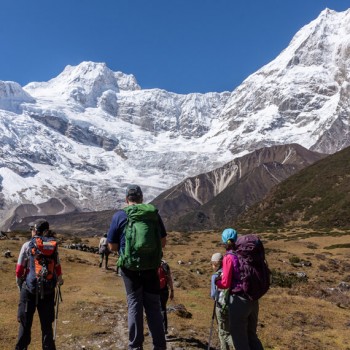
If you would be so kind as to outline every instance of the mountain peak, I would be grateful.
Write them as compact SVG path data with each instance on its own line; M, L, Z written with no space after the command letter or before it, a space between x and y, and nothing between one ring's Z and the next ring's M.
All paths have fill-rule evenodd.
M56 95L60 95L67 100L75 101L84 107L96 107L98 100L104 92L109 91L116 93L125 90L133 91L140 89L134 76L125 74L121 72L115 72L108 68L106 64L98 62L85 61L76 66L69 65L56 77L45 83L31 83L24 88L32 93L35 97L36 94L42 95L44 89L53 91Z
M100 62L85 61L76 66L67 65L64 70L58 77L52 79L56 82L61 79L66 83L76 86L87 88L90 86L92 88L98 86L105 91L110 90L117 92L121 90L139 90L140 88L134 76L122 73L123 72L115 72L107 67L106 63Z

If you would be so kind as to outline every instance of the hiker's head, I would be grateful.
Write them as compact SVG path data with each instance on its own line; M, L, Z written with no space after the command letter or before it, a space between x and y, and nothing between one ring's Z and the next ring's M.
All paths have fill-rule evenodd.
M218 252L219 253L214 253L211 258L211 263L214 270L216 270L220 268L222 264L223 256L222 254Z
M49 231L49 223L44 219L38 219L33 222L29 224L32 234L33 236L33 232L35 234L42 235L47 232Z
M234 248L236 240L237 240L237 231L231 228L227 228L223 230L222 235L222 242L226 245L226 249L230 249Z
M102 236L105 238L107 238L107 233L106 233Z
M141 188L137 185L133 184L129 184L126 189L126 201L128 204L133 203L142 203L143 199L143 194Z

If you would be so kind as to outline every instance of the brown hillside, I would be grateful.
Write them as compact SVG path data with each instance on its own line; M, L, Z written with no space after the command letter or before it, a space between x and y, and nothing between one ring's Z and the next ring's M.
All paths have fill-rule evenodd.
M169 230L192 231L206 230L231 225L236 218L249 207L263 199L273 187L297 172L318 160L324 158L324 154L310 151L296 144L266 147L262 148L234 160L215 170L186 179L181 183L164 192L152 201L159 209L166 226Z
M328 228L337 227L346 228L350 227L350 147L327 157L302 170L296 174L290 177L274 188L274 189L263 201L252 207L238 219L240 225L258 228L267 227L281 227L285 225L305 225L305 227L322 228Z

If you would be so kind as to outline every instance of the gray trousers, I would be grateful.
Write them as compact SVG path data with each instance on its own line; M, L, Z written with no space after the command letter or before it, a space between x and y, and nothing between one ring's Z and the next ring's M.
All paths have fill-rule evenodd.
M263 350L263 347L257 335L257 330L259 307L258 301L251 301L237 295L230 295L229 300L229 324L231 336L236 350Z
M220 343L220 350L229 350L234 349L233 344L232 338L230 333L229 322L229 316L228 309L224 310L220 307L216 306L216 314L218 325L218 332Z
M139 271L141 272L132 271L122 268L122 275L127 293L128 315L129 341L128 350L143 350L144 333L143 316L143 311L145 311L148 327L152 337L153 343L153 350L166 350L166 343L163 325L163 319L161 313L161 308L159 290L159 279L156 270Z

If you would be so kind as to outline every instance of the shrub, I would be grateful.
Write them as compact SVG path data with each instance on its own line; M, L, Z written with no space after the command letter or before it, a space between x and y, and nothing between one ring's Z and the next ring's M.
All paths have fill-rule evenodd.
M300 279L297 275L288 273L283 273L279 271L273 270L272 271L272 286L276 286L284 288L291 288L294 284L302 282L306 282L305 281L304 279Z
M339 248L350 248L350 243L345 243L347 244L337 244L329 246L324 248L325 249L329 250Z
M296 263L300 263L300 258L295 256L293 256L289 258L289 260L291 264Z

